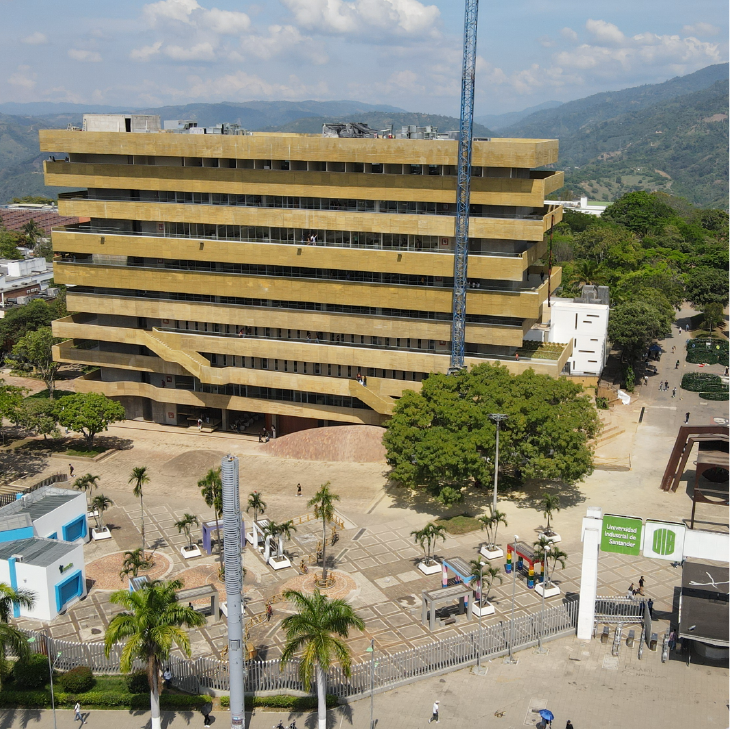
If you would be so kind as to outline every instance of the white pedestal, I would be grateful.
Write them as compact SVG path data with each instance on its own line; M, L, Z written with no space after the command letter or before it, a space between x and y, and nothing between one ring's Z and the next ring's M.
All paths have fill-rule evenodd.
M473 615L480 616L484 616L491 615L495 613L495 608L491 603L486 601L480 606L478 601L475 600L472 607L472 611Z
M203 556L197 544L192 546L181 547L180 551L184 559L189 559Z
M417 566L420 571L426 575L430 575L442 572L442 567L441 563L435 561L429 565L422 561Z
M268 562L271 567L275 570L278 570L286 568L291 567L291 563L289 559L285 557L279 558L271 557Z
M104 527L100 529L92 528L91 532L93 540L97 541L101 540L110 539L112 536L110 531L108 527Z
M544 598L549 598L560 594L560 588L554 584L548 587L543 587L545 586L541 583L535 585L534 591L542 596L544 594Z
M502 549L498 547L491 549L487 546L483 545L479 551L482 556L489 560L492 560L504 557L504 553Z
M561 541L561 536L557 533L553 532L549 534L542 532L544 533L539 533L539 537L544 537L548 542L553 543L557 543Z

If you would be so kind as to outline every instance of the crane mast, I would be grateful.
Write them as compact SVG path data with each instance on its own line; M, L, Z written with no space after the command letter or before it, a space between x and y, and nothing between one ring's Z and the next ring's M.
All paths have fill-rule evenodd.
M453 297L452 304L451 356L449 372L454 373L464 368L464 357L467 285L469 213L470 205L471 157L472 149L474 92L476 58L477 32L478 0L465 0L465 17L460 118L460 132L458 146L455 239Z

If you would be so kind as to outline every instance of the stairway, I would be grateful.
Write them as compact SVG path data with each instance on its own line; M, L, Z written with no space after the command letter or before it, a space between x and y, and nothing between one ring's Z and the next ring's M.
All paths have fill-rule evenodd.
M356 380L349 380L349 388L351 396L357 398L369 406L378 413L385 415L391 415L393 411L393 401L390 397L385 398L377 394L367 386L361 384Z

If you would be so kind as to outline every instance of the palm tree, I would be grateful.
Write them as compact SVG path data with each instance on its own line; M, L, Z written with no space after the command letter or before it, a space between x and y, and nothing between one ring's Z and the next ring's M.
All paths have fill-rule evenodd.
M500 522L506 527L508 526L505 513L498 510L494 510L493 506L490 506L490 511L488 515L481 515L478 519L481 524L481 529L486 530L487 534L487 548L497 548L497 543L496 539L498 528Z
M501 585L503 581L499 567L493 567L489 561L477 559L470 560L471 575L477 583L478 588L475 592L477 601L481 609L483 601L489 603L489 594L496 579ZM486 594L484 589L486 586Z
M420 545L425 552L425 558L424 562L428 563L432 563L431 553L433 548L438 540L446 540L445 529L444 525L438 525L433 522L429 522L425 527L420 530L415 530L410 533L414 538L414 542Z
M95 518L97 530L102 530L104 526L103 521L103 514L109 507L113 505L113 501L109 498L102 494L98 494L91 502L91 511L97 513Z
M74 481L72 485L75 489L86 492L87 496L87 512L93 511L90 502L90 498L95 488L98 488L98 483L100 476L87 473L86 475L80 476Z
M4 679L8 674L9 667L6 658L7 651L13 652L18 658L24 658L30 655L30 649L25 635L17 628L9 624L9 620L12 614L14 605L30 609L35 603L35 593L31 591L22 589L14 589L5 583L0 583L0 680Z
M258 521L258 514L265 511L267 506L258 492L257 490L249 494L246 512L253 510L254 514L254 525L252 529L253 536L254 548L258 549L258 534L256 528Z
M146 550L145 539L145 526L144 519L143 496L143 485L149 483L150 479L146 467L134 467L127 484L134 484L133 491L133 495L140 498L141 517L142 550Z
M320 489L308 503L308 507L313 507L315 517L322 520L323 527L322 550L322 562L323 568L322 581L326 580L327 576L326 543L327 545L326 532L327 523L333 520L335 511L334 506L334 502L340 500L340 497L330 491L330 482L321 485Z
M297 612L285 618L281 623L287 637L280 664L281 668L301 650L302 654L299 665L299 674L306 691L310 690L312 679L316 678L318 702L318 728L326 728L326 674L334 660L340 664L346 677L350 677L351 657L349 648L344 641L352 628L364 630L364 622L344 599L330 600L316 589L311 597L298 591L291 590L284 592L284 598L295 605Z
M557 512L561 509L559 496L550 494L546 492L543 495L541 502L543 513L547 520L547 526L545 532L548 536L554 534L551 529L550 522L553 512Z
M552 544L550 540L544 535L540 535L539 539L533 543L534 553L534 558L536 562L540 562L542 567L541 574L542 572L542 582L545 583L545 576L546 572L545 565L547 556L550 551Z
M110 595L111 602L120 605L126 610L112 618L105 634L105 651L107 658L116 643L126 640L120 656L120 670L124 673L130 672L134 661L138 659L146 663L151 705L151 728L161 728L159 685L161 667L169 658L174 644L188 657L191 653L190 641L187 631L182 627L198 627L205 623L204 616L189 606L178 603L176 593L182 586L181 581L159 581L145 586L134 592L123 590L116 591Z
M222 516L223 511L222 504L222 487L221 470L220 467L216 469L210 469L204 478L198 481L198 485L201 489L201 494L207 506L214 510L214 517L216 525L216 532L218 544L220 565L222 571L223 565L223 541L221 538L219 521Z
M560 563L562 569L564 569L568 555L554 544L553 543L547 557L548 564L553 563L550 567L546 587L550 587L553 585L552 580L557 563Z
M129 577L136 578L140 570L150 570L155 564L153 559L146 557L141 548L125 552L124 559L120 573L120 578Z
M194 525L199 527L199 522L197 517L189 513L185 513L182 519L174 523L174 525L178 530L179 534L184 531L188 541L186 547L192 547L192 542L191 527Z
M278 539L276 558L281 558L283 555L283 546L285 540L291 540L292 534L297 530L292 519L281 523L273 523L274 529L271 533L274 539Z

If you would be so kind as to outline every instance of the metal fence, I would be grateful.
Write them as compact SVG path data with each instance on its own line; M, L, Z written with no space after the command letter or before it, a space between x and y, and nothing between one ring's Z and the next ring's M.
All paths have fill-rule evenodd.
M642 623L644 616L644 610L645 600L639 600L633 597L622 596L614 597L597 597L595 605L595 625L601 623L605 624L622 623Z
M377 654L377 665L374 670L374 691L379 692L431 675L454 670L475 663L479 654L485 659L507 654L510 647L511 621L485 625L481 633L477 627L468 633L393 654ZM578 614L578 598L574 596L565 599L562 604L544 611L515 618L513 651L517 651L537 644L540 637L547 640L574 633ZM38 650L55 657L60 653L56 666L63 671L80 665L89 666L95 673L118 674L121 645L115 645L106 658L103 643L79 643L53 639L38 632L26 631L27 636L35 637ZM173 676L173 684L182 690L195 693L207 690L229 691L228 662L205 657L193 660L172 656L167 664ZM305 691L299 676L299 660L295 659L282 667L278 659L246 662L246 694L283 691ZM350 678L346 677L338 665L328 672L327 691L341 698L355 698L369 693L371 686L371 663L352 664ZM134 669L144 669L142 662L135 662Z

